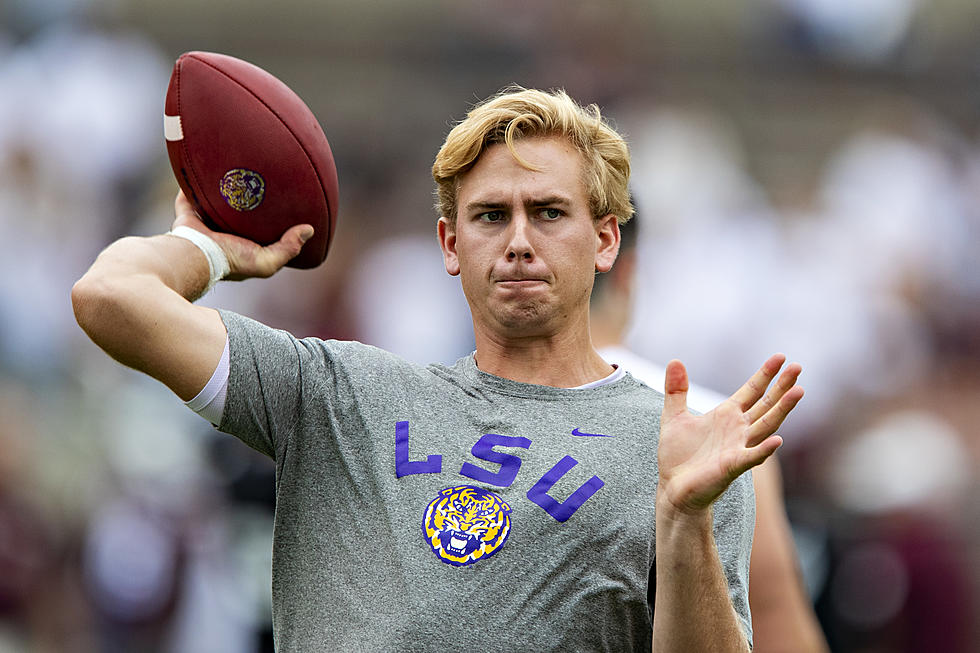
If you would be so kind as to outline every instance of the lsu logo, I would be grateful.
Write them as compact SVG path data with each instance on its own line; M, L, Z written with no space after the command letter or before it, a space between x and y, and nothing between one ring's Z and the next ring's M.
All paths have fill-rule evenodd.
M219 189L222 196L229 205L237 211L250 211L256 208L261 202L264 196L265 184L264 180L259 173L247 169L237 168L226 172L221 180Z
M456 566L467 566L492 555L505 543L510 531L510 506L495 494L473 486L463 485L443 489L425 510L422 526L423 533L432 549L442 562Z

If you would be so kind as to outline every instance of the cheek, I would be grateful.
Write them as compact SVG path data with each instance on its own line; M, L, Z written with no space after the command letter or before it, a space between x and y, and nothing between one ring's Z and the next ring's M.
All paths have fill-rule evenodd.
M457 262L461 279L467 281L474 282L488 277L493 266L493 259L490 253L490 248L486 243L466 242L461 243L457 240Z
M596 254L591 242L585 243L577 241L562 251L568 253L557 262L556 272L561 274L567 281L571 281L577 286L585 284L591 287L595 272Z
M458 277L464 296L469 304L479 303L483 297L489 294L489 284L486 280L487 275L476 266L468 259L463 259L459 267L460 271Z

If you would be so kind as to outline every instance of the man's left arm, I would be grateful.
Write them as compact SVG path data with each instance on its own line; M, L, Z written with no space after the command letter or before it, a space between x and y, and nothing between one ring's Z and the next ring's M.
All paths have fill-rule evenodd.
M696 417L686 409L688 382L686 370L678 361L671 361L666 370L665 399L658 455L659 481L656 503L656 588L653 641L655 653L698 651L749 651L749 645L731 601L712 529L712 510L716 500L740 475L767 459L783 443L775 431L804 394L796 382L802 368L790 364L770 390L769 386L781 369L786 357L772 356L734 395L708 414Z

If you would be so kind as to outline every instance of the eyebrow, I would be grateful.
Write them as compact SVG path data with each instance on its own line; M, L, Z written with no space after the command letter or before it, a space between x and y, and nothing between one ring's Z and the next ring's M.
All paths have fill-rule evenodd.
M468 203L463 209L464 211L468 213L481 210L493 210L506 207L505 203L499 203L480 201Z
M476 211L495 210L509 207L509 202L477 201L466 204L463 208L464 212L469 213ZM560 206L565 207L571 204L571 199L557 195L543 197L539 199L533 199L528 202L528 206L536 207L549 206Z
M530 206L551 206L555 205L562 206L567 206L571 203L570 199L565 197L555 195L557 196L550 196L530 202Z

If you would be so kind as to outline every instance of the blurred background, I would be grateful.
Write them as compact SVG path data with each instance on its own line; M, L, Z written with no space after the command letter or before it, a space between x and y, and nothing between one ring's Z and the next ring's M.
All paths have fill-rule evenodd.
M450 362L472 350L469 317L456 281L445 275L436 241L430 166L444 135L472 104L507 84L564 88L581 102L595 102L632 143L639 226L639 287L628 345L651 360L684 359L695 382L729 393L773 350L803 363L807 398L786 428L782 458L787 502L808 592L834 652L980 651L980 466L980 21L976 0L760 0L666 3L632 0L361 1L2 0L0 4L0 420L0 652L271 652L269 591L273 470L270 462L193 415L160 385L114 363L87 340L73 320L68 290L104 246L119 236L167 231L176 187L166 156L161 117L171 66L184 50L213 50L244 58L277 75L307 100L330 139L340 173L341 217L329 260L313 271L287 270L270 280L220 284L204 303L235 309L300 335L360 339L417 360Z

